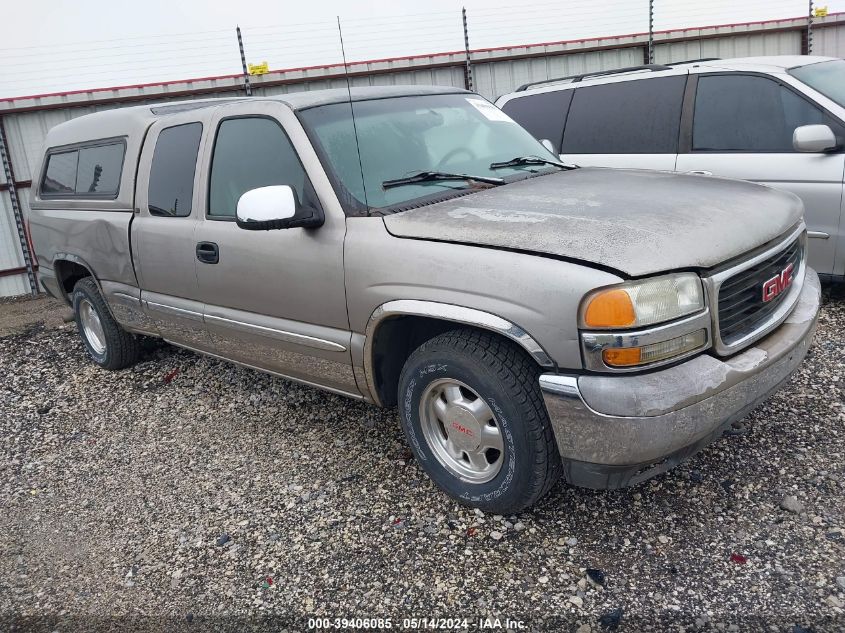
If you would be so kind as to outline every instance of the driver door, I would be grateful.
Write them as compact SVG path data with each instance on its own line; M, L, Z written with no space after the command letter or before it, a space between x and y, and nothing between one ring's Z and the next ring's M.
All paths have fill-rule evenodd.
M359 396L352 369L350 347L351 336L346 307L343 262L345 215L336 200L319 200L311 179L331 190L313 149L293 113L279 102L242 102L218 109L210 124L205 171L209 182L202 192L200 220L193 240L215 250L216 258L198 259L196 267L200 301L205 304L205 321L217 354L231 360L305 382L315 382L339 392ZM293 228L261 231L240 229L234 220L239 198L249 190L272 185L292 185L301 204L323 207L326 222L318 228Z

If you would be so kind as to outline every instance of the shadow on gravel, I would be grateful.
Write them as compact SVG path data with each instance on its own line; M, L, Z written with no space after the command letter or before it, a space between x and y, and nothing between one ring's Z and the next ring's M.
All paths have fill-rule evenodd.
M840 282L838 283L824 284L822 287L822 297L823 305L833 302L833 303L845 301L845 282Z
M36 322L28 324L13 332L4 335L0 335L0 339L26 340L34 337L44 332L46 328L44 321L36 321Z

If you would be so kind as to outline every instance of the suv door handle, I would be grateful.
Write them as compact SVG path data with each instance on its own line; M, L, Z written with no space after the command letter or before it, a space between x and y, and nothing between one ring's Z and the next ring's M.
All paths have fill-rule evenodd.
M696 175L711 176L713 175L711 171L703 170L691 170L684 173L691 175Z
M213 242L199 242L196 246L196 257L201 262L211 264L217 264L219 261L219 249L217 244Z

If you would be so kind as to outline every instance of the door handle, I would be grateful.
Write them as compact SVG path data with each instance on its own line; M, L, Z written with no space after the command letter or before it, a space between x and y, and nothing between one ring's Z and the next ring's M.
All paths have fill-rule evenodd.
M196 257L201 262L211 264L217 264L219 261L219 249L217 244L213 242L199 242L196 246Z
M711 171L703 170L692 170L690 171L684 172L689 175L696 175L711 176L713 175Z

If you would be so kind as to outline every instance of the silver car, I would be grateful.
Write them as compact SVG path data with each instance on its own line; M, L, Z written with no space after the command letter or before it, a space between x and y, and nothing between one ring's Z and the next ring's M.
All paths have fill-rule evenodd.
M517 512L539 500L561 475L578 486L612 488L633 484L664 471L708 444L785 381L800 363L813 339L820 297L818 276L807 264L802 202L794 195L743 182L631 170L575 169L561 162L525 130L480 96L453 88L389 87L347 90L316 91L275 97L145 105L87 115L55 127L48 133L30 217L41 282L53 295L71 303L89 357L106 370L128 367L139 357L139 336L158 336L176 345L397 411L417 462L443 490L463 503L497 513Z
M845 219L842 212L845 153L845 60L810 56L771 56L733 59L714 59L667 65L654 65L595 73L529 84L498 99L496 104L565 159L585 166L644 168L743 179L790 191L801 197L804 202L809 239L809 263L824 277L845 281Z

